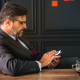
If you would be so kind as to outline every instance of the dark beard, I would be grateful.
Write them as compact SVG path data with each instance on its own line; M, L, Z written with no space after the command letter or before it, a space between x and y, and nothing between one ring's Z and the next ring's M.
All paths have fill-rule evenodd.
M21 37L23 35L19 32L22 31L23 29L18 32L16 32L16 29L15 31L14 26L12 26L12 30L11 30L10 34L16 37Z

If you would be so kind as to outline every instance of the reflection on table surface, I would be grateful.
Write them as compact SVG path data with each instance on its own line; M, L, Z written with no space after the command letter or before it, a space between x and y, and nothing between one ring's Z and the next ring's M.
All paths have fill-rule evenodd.
M80 76L78 76L76 71L72 69L42 69L42 71L38 73L31 74L19 76L14 77L12 76L4 75L1 71L0 74L0 80L80 80Z

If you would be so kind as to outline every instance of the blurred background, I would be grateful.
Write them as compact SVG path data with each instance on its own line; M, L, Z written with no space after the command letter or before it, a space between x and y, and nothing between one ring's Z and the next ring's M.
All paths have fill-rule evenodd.
M25 37L29 40L31 46L42 55L47 52L53 50L53 49L58 50L62 49L63 51L62 55L61 53L61 58L71 57L75 56L80 57L80 0L0 0L0 11L3 6L5 2L10 1L14 3L16 3L27 8L28 9L27 20L27 28L24 32Z

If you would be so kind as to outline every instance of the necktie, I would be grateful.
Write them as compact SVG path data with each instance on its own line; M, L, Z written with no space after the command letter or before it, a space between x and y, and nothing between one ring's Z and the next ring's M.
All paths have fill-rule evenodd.
M21 44L17 38L16 36L16 41Z
M37 52L34 50L28 49L35 55L33 56L37 56Z
M34 54L32 55L37 56L37 52L34 50L28 49ZM16 41L21 44L17 38L16 36Z

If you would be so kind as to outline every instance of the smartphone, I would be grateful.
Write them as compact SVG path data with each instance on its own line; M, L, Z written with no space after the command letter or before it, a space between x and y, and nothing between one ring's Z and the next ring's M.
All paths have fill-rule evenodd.
M58 55L63 52L61 51L63 50L58 50L60 51L56 54L51 57L53 57Z

